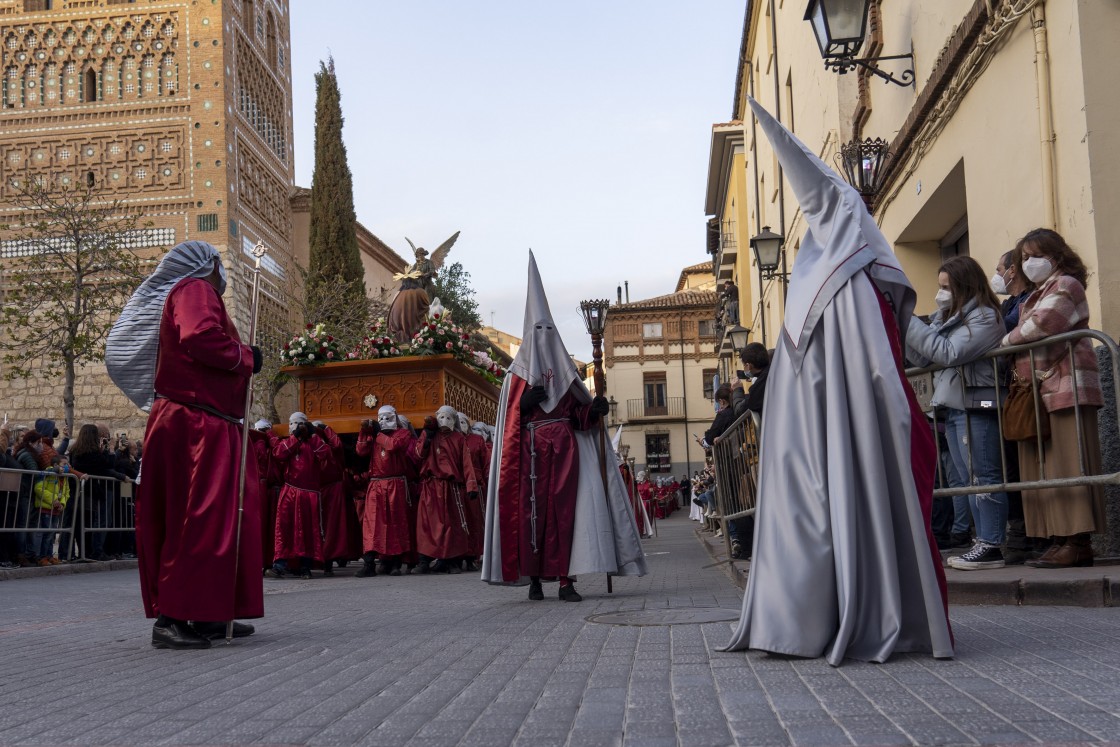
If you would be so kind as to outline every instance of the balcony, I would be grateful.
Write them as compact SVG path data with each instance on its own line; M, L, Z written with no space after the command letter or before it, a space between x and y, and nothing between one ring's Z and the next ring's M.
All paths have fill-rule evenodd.
M653 405L642 399L627 399L627 417L629 421L679 419L684 419L684 397L667 397L662 405Z

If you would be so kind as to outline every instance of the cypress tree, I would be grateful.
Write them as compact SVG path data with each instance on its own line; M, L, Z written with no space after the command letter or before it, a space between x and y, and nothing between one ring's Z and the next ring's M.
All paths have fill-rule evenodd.
M342 137L343 120L338 83L333 58L322 64L316 76L316 92L315 161L312 185L310 216L310 252L306 294L309 308L340 307L337 303L322 305L317 297L323 293L338 294L341 283L346 301L340 308L352 307L355 315L361 315L366 303L364 273L357 240L352 178ZM306 321L324 323L340 333L350 320L335 311L330 317Z

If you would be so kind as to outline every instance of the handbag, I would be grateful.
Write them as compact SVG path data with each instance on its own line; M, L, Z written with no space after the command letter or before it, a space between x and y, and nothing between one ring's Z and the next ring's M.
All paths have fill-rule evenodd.
M1048 413L1044 410L1040 413L1041 417L1036 419L1035 388L1030 381L1025 380L1016 372L1013 376L1008 395L1003 405L1002 422L1002 432L1005 439L1011 441L1036 441L1040 435L1042 440L1048 440L1050 436L1050 426Z

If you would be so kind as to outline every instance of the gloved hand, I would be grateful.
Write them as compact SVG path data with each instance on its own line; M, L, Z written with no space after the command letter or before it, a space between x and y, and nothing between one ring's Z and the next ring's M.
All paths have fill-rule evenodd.
M378 422L370 419L362 420L361 427L361 435L376 436L381 430Z
M596 396L591 403L590 412L601 417L607 415L610 409L608 401L604 396Z
M539 385L529 387L524 391L520 399L520 407L523 412L527 412L538 406L546 400L548 395L543 386Z
M305 421L300 421L295 427L292 433L298 440L305 442L309 440L313 431L311 424Z
M429 436L429 438L434 437L439 430L439 425L434 416L427 416L424 421L423 429Z
M257 346L251 346L253 358L253 366L252 373L256 374L261 371L263 364L263 355L261 349Z
M479 497L479 491L470 491L466 494L469 500L477 500Z

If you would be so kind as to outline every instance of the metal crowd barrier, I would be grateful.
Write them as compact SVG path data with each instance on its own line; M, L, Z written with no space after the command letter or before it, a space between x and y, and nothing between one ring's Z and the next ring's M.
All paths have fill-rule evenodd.
M103 552L109 534L136 532L133 483L120 481L115 478L89 475L82 482L82 525L78 534L79 560L96 560ZM127 542L133 538L124 538Z
M711 517L720 525L728 559L731 559L730 521L752 515L755 511L757 498L759 441L758 430L752 413L748 410L738 417L726 431L714 440L712 448L715 482L716 517Z
M0 469L0 534L6 542L15 542L18 554L25 554L30 544L31 553L38 555L43 534L59 535L57 551L62 560L70 558L75 536L76 520L81 502L80 482L73 473L58 473L17 469ZM51 518L48 526L42 526L42 513L36 505L35 486L38 482L48 486L54 481L70 490L63 513ZM54 555L54 544L52 540L50 555Z
M1080 475L1069 477L1047 477L1044 450L1045 439L1036 437L1039 480L1008 480L1007 452L1001 449L1001 481L997 483L982 483L976 476L973 465L971 429L972 411L966 410L966 432L969 444L967 485L959 487L939 487L933 492L934 497L946 497L981 493L1008 492L1088 485L1120 485L1120 472L1090 474L1082 423L1083 411L1076 386L1073 390ZM1120 349L1110 336L1096 330L1081 330L1056 335L1030 343L993 349L965 366L985 361L992 367L995 381L1006 384L1014 355L1025 352L1029 354L1031 363L1031 384L1034 395L1037 433L1042 417L1048 417L1038 390L1038 371L1035 364L1037 350L1063 344L1072 368L1075 347L1078 342L1086 339L1107 349L1112 371L1113 416L1118 418L1116 425L1120 428L1120 410L1115 405L1120 402ZM935 431L942 422L936 409L930 405L933 389L933 375L940 370L956 369L962 390L965 386L963 366L934 366L908 369L906 373ZM1003 405L1007 395L1006 385L995 388L991 409L997 413L1000 434L1003 430ZM936 438L937 444L938 485L949 485L943 473L940 441ZM1103 424L1098 419L1098 429Z

